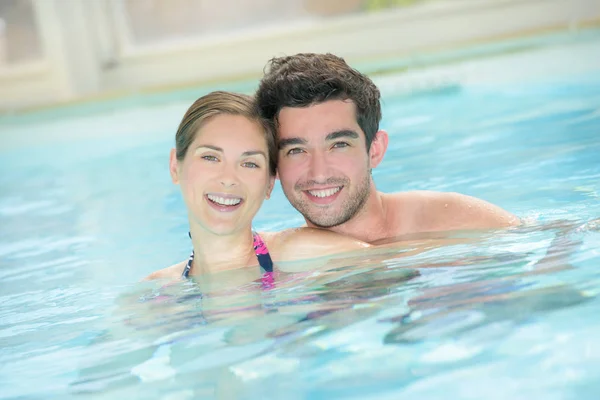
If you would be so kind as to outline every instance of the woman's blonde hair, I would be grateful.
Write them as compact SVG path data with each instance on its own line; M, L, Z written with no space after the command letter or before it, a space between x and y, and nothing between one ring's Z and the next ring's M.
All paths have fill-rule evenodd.
M184 159L189 147L194 140L197 132L201 127L211 119L218 115L236 115L245 117L252 121L257 123L263 130L268 149L269 163L269 171L272 176L276 174L277 156L277 150L275 140L275 132L273 126L265 119L260 116L259 110L253 97L243 94L221 91L214 91L197 99L189 108L186 112L178 128L176 135L176 156L179 161Z

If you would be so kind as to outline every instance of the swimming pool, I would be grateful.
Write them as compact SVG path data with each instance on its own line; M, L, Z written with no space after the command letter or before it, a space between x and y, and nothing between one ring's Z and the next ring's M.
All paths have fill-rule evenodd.
M249 286L214 303L201 300L190 285L172 288L184 301L147 310L144 303L128 302L127 295L141 293L150 298L160 291L152 285L135 283L149 272L184 259L188 254L187 223L178 189L170 183L166 162L176 126L190 98L158 104L132 105L54 118L32 116L3 123L0 159L0 399L95 398L187 399L196 398L351 398L504 399L508 398L595 399L600 389L600 323L597 319L600 278L600 233L586 232L570 236L579 245L567 259L553 260L543 270L539 264L557 231L551 230L451 234L451 238L467 239L408 258L392 251L382 259L352 259L332 269L301 276L288 276L275 289L265 292ZM386 191L418 189L457 191L483 198L520 215L545 222L563 219L584 222L600 215L600 38L461 62L401 75L378 77L384 96L384 127L390 134L390 147L382 165L373 172L379 189ZM299 225L302 221L277 188L256 219L258 230L274 230ZM403 267L419 269L420 277L408 277Z

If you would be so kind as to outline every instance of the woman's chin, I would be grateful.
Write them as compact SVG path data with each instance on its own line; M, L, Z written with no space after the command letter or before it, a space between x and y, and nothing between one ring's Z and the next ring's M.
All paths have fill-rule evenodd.
M206 230L214 235L221 236L226 236L234 234L241 231L250 226L250 222L246 223L241 223L238 221L207 221L203 224Z

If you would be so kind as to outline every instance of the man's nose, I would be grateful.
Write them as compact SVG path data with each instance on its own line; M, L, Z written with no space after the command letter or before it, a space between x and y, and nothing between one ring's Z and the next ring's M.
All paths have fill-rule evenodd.
M310 177L314 180L318 181L324 179L328 178L328 166L327 159L325 154L317 153L313 153L310 160L309 171Z

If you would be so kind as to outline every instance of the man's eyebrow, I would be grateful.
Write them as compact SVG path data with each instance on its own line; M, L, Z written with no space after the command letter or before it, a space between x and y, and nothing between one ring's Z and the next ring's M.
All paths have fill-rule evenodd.
M348 138L355 139L359 138L359 137L358 133L352 130L346 129L342 130L341 130L333 132L327 135L325 140L330 141L335 140L341 138Z
M292 138L280 139L278 143L278 148L281 149L289 146L300 145L305 145L308 143L306 139L304 139L297 137Z
M341 138L348 138L355 139L359 138L359 133L349 129L345 129L329 133L324 140L329 141ZM279 149L281 149L289 146L300 145L305 145L309 142L307 140L299 137L294 137L292 138L280 139L278 145Z

